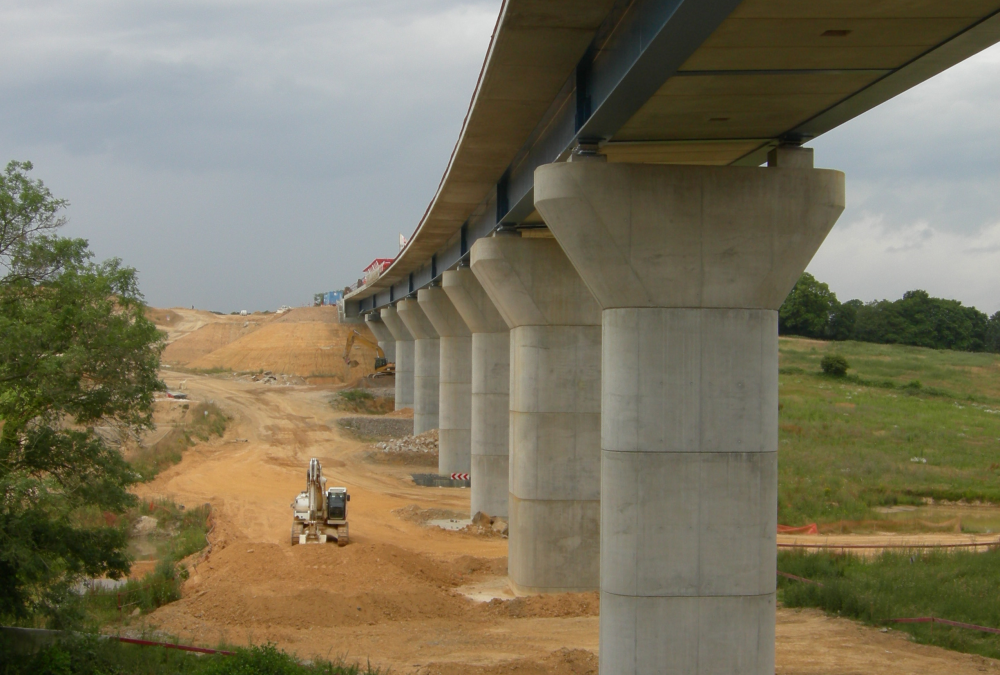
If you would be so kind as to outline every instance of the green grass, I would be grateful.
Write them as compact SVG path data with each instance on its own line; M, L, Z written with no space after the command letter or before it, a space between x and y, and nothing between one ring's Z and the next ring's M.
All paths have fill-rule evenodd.
M365 414L385 414L394 411L394 398L389 396L375 396L370 392L363 389L348 389L340 392L330 401L334 408L340 410Z
M130 532L142 515L157 518L157 529L146 538L148 557L158 561L154 571L138 579L130 579L125 585L114 591L94 591L81 596L71 596L61 611L65 617L76 617L75 624L95 628L109 624L127 623L136 609L143 614L181 598L181 586L188 574L181 561L206 547L210 510L208 505L184 510L171 500L142 501L119 519L116 525Z
M935 617L1000 629L1000 550L992 550L984 553L968 552L887 552L877 557L866 559L855 556L824 553L779 552L778 570L823 583L822 586L778 578L779 598L787 607L816 607L831 613L860 620L871 625L884 625L909 633L915 641L1000 659L1000 635L937 624L899 624L888 621L895 618Z
M235 655L200 655L162 648L130 645L110 640L103 640L91 635L84 635L32 650L24 645L14 645L0 638L0 675L309 675L379 675L380 670L341 661L312 660L307 665L270 644L239 648L229 648Z
M179 462L183 455L183 451L199 442L206 442L213 436L223 437L229 418L213 403L198 403L186 411L184 422L170 430L164 437L149 447L141 447L129 455L128 459L133 468L140 476L142 481L151 480L161 471Z
M1000 393L1000 356L935 350L913 347L849 342L836 344L783 337L780 341L779 480L779 522L790 525L876 518L875 506L925 503L925 499L1000 503ZM820 359L829 352L844 355L852 369L843 379L821 374Z

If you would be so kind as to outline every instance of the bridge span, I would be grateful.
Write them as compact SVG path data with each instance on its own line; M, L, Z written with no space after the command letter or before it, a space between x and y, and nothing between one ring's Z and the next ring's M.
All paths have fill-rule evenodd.
M440 428L440 473L471 472L471 508L509 517L509 577L514 590L525 593L601 589L601 673L773 673L777 478L777 309L840 215L845 203L843 173L815 168L807 142L999 41L1000 0L505 0L463 128L439 187L406 247L380 275L352 288L343 301L346 316L363 315L380 341L396 349L398 406L414 406L416 429Z

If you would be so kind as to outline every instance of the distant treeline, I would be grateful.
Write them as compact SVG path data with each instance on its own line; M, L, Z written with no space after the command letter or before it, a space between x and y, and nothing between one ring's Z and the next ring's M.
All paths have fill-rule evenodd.
M799 280L779 310L779 334L823 339L848 340L890 344L902 344L933 348L978 352L1000 352L1000 311L990 317L973 307L966 307L959 301L931 297L925 290L907 291L901 299L865 302L855 299L841 303L826 284L805 273Z

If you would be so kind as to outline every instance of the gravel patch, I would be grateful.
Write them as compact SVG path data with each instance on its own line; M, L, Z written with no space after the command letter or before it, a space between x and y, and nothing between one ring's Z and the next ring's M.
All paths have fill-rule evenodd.
M350 431L363 438L376 439L400 439L404 437L412 437L413 425L413 420L404 418L389 418L382 416L358 416L356 417L347 417L336 420L339 426Z

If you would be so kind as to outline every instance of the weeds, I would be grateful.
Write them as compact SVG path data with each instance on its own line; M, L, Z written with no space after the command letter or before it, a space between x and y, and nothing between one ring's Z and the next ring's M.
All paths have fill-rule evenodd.
M147 675L380 675L380 670L339 661L313 660L305 665L272 644L233 648L234 655L198 655L171 649L126 644L92 635L79 635L35 648L22 644L18 645L0 636L0 675L131 675L138 672Z
M819 582L823 586L778 578L779 598L788 607L817 607L830 613L857 619L873 625L887 625L906 632L919 642L995 658L1000 657L1000 635L933 624L896 624L889 621L896 618L936 617L1000 629L1000 604L994 600L1000 593L1000 551L994 549L984 553L968 552L886 552L877 557L866 559L854 556L803 552L778 552L778 570Z
M226 415L213 403L199 403L186 410L184 423L171 429L164 437L149 447L142 447L130 454L129 461L133 468L143 481L151 480L161 471L181 461L183 451L199 442L206 442L213 436L223 437L228 421Z
M137 610L143 614L181 598L181 585L189 574L181 561L206 547L210 509L207 505L187 510L169 500L143 502L128 512L116 523L117 527L131 531L142 516L156 518L156 528L148 534L133 538L133 555L138 538L148 543L147 551L157 562L154 571L141 578L128 580L126 584L114 590L96 590L68 600L67 612L79 614L78 624L93 627L124 621Z
M394 411L394 398L390 396L376 396L364 389L351 389L339 392L331 401L332 405L339 410L358 413L380 415Z

